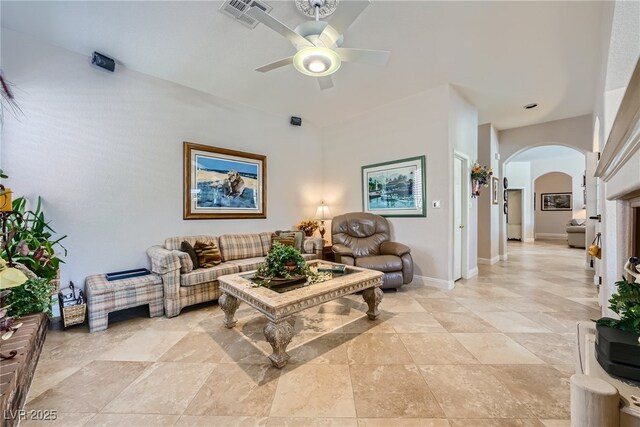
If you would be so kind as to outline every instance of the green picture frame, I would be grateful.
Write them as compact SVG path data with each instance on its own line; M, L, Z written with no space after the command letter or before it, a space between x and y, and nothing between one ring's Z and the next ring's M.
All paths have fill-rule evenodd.
M426 217L426 155L367 165L361 167L362 189L362 203L363 211L387 217Z

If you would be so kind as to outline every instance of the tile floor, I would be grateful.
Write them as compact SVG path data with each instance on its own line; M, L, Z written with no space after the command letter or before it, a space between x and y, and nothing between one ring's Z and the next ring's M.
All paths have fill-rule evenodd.
M292 359L283 370L272 368L266 358L271 349L262 337L263 317L245 305L238 310L238 325L230 330L223 328L221 309L213 303L186 310L177 318L144 318L144 309L126 312L104 332L89 334L86 328L49 331L25 409L58 410L58 420L40 425L91 426L424 426L569 426L569 377L573 371L573 346L575 321L599 317L592 278L584 268L584 253L558 242L510 243L508 261L491 266L481 266L478 278L459 282L451 292L423 286L405 286L398 293L386 292L381 305L383 313L377 321L368 321L361 296L348 297L310 310L296 317L297 334L288 349Z

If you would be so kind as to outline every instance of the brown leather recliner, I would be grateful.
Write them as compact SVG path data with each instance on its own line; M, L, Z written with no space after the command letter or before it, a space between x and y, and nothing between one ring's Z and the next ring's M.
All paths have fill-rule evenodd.
M382 288L398 288L411 282L413 278L413 263L409 247L403 244L390 241L390 230L388 221L383 217L369 213L355 212L337 216L332 219L332 250L336 255L336 261L341 263L380 271L385 273Z

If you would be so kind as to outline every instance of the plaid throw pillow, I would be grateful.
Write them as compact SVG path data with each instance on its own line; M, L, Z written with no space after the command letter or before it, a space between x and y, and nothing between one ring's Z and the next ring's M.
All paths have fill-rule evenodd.
M219 264L223 261L220 252L220 251L214 242L203 242L197 241L194 246L194 250L197 255L199 267L204 268L209 268Z

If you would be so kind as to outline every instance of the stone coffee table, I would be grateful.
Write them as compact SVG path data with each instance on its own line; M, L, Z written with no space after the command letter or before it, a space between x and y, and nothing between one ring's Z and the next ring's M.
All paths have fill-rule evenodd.
M304 282L292 285L275 286L271 289L263 286L257 287L252 280L255 272L248 272L226 275L219 278L219 287L222 292L218 302L225 314L223 322L227 328L233 328L236 323L234 316L241 300L266 316L268 321L264 328L264 335L274 351L269 357L274 367L283 368L289 359L286 349L294 334L294 315L304 310L359 291L363 291L363 297L368 306L367 316L372 320L379 316L378 306L383 297L383 293L379 288L382 283L383 273L376 271L357 267L347 266L344 274L326 274L325 281L317 283ZM309 262L309 266L313 271L320 265L329 266L334 263L318 260Z

